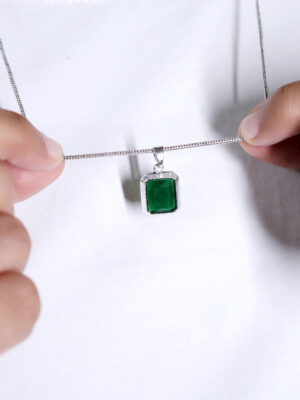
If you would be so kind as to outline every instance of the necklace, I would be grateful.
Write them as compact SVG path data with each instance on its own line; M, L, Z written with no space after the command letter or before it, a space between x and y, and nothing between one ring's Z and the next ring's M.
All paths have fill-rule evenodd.
M242 142L244 139L240 137L228 137L221 139L215 139L189 143L141 149L137 149L84 154L64 155L64 160L76 160L81 159L139 155L152 153L155 160L153 171L143 176L140 181L141 200L143 209L149 214L158 214L176 211L179 207L179 179L175 172L165 170L164 165L164 151L170 151L181 150L206 146L222 144L232 144ZM255 0L256 15L258 27L260 52L264 90L264 98L268 98L269 93L266 68L263 39L263 31L259 0ZM3 42L0 37L0 50L9 79L12 88L21 114L26 118L24 107L13 75L11 67L4 49Z

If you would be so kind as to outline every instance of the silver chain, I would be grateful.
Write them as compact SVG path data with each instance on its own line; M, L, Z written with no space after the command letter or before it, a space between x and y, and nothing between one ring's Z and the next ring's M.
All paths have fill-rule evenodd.
M261 60L262 74L264 87L264 91L265 99L267 99L269 95L269 91L268 84L266 69L265 55L264 48L264 39L262 22L260 9L260 5L259 0L255 0L256 9L256 13L258 26L259 40L260 46Z
M116 151L86 154L64 155L64 160L74 160L92 158L97 158L119 156L129 156L153 153L154 148L146 148L144 149L137 149ZM183 144L166 146L163 147L164 151L171 151L202 147L203 146L208 146L222 144L230 144L242 142L244 139L240 137L228 137L221 139L215 139ZM264 89L264 97L268 99L269 93L266 69L263 35L263 30L259 0L255 0L256 12L258 27L260 50L262 70L262 74ZM23 105L12 71L11 67L4 49L3 42L0 37L0 51L8 74L9 80L16 98L21 115L26 116Z
M0 37L0 51L7 71L11 86L12 86L14 92L19 108L21 115L23 115L26 119L26 116L22 102L22 101L20 97L18 89L16 85L14 77L4 49L2 41Z

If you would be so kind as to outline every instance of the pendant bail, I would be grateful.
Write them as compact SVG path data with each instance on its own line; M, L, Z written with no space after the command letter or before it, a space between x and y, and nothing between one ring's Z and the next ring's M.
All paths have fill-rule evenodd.
M153 153L156 163L154 166L154 171L155 173L159 173L163 171L164 169L164 164L163 166L164 158L164 147L162 146L158 146L160 147L155 147L152 149Z

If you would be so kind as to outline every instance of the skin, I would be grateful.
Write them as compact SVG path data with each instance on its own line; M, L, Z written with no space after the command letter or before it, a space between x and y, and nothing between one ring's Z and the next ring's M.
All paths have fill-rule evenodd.
M40 304L38 293L34 283L23 274L31 247L29 235L23 225L14 215L14 202L23 200L41 190L57 178L62 172L64 167L63 154L61 148L57 147L57 153L54 158L48 154L43 136L28 121L18 114L0 109L0 252L0 354L24 339L29 335L39 314Z
M0 109L0 161L0 207L0 353L12 347L27 337L31 332L39 314L40 304L38 293L34 283L23 274L30 251L30 239L26 230L20 221L14 217L14 202L23 200L38 192L55 180L63 172L64 165L62 149L54 157L49 155L42 135L34 126L20 115L9 111ZM288 168L300 168L300 81L284 86L265 102L260 103L249 115L253 116L257 111L253 121L259 120L259 124L251 122L250 126L257 126L257 136L249 138L249 124L243 120L239 129L239 135L244 137L245 141L241 143L242 148L252 156L272 164Z
M300 81L298 81L284 86L279 89L266 101L259 104L250 114L254 114L256 112L260 113L260 124L258 134L254 139L248 139L246 135L248 130L243 127L245 119L242 122L239 129L239 135L245 138L246 142L241 143L242 148L251 155L259 159L271 164L287 168L300 169Z

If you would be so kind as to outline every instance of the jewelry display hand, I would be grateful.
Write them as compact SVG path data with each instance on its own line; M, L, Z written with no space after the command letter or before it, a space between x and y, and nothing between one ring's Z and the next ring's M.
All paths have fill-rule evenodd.
M14 217L14 201L22 200L39 191L58 177L64 168L63 153L60 145L45 136L38 131L23 117L15 113L0 109L0 254L0 353L21 341L29 335L38 316L40 306L38 293L33 282L22 274L30 252L30 240L27 232L21 222Z
M279 89L265 101L259 104L242 122L239 129L239 135L245 139L241 144L244 150L253 156L269 163L283 167L298 169L300 168L300 81L298 81L284 86Z

